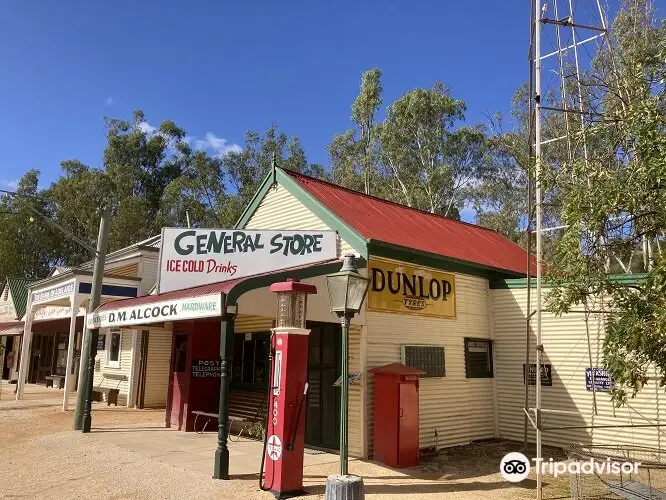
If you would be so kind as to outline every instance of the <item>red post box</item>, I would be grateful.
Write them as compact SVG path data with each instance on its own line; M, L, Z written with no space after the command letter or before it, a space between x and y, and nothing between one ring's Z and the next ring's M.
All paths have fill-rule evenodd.
M419 464L419 398L418 394L419 376L426 372L396 363L370 369L374 376L374 459L393 467L400 468L415 466Z

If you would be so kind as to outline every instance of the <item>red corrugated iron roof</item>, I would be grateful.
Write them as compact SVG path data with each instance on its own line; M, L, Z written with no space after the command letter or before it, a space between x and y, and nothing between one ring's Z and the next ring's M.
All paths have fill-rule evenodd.
M525 250L504 236L492 230L468 223L415 209L367 195L291 171L284 171L289 175L302 187L339 218L366 239L379 241L493 268L525 274L527 266L527 255Z

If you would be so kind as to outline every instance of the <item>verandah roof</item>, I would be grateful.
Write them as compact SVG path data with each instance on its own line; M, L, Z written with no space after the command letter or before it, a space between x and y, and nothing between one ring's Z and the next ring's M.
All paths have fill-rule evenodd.
M272 273L268 273L215 283L187 289L133 298L110 301L100 306L92 315L88 315L88 328L109 326L99 317L108 318L111 313L115 314L135 308L162 307L166 307L175 302L199 299L206 299L225 294L222 310L202 311L196 316L200 318L221 316L227 306L235 306L239 297L244 293L254 289L266 287L274 283L291 278L303 279L338 271L342 262L338 259L329 261L291 268ZM131 324L146 324L163 322L166 318L160 316L148 317L144 315ZM175 321L193 319L190 315L183 316L178 313L168 318L169 321Z

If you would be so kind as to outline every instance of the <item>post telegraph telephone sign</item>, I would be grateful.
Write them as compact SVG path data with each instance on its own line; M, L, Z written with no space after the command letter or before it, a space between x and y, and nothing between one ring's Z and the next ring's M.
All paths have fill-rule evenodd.
M301 231L213 229L163 228L160 255L160 264L158 284L158 293L162 293L230 280L337 259L336 233L332 231Z

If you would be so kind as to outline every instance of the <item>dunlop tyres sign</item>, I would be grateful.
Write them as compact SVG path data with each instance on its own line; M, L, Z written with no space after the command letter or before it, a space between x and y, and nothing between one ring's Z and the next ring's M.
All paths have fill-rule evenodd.
M371 283L368 294L368 309L375 311L409 314L443 318L456 318L455 283L455 275L426 268L413 266L406 264L375 259L371 258L368 264L368 274L371 279Z

